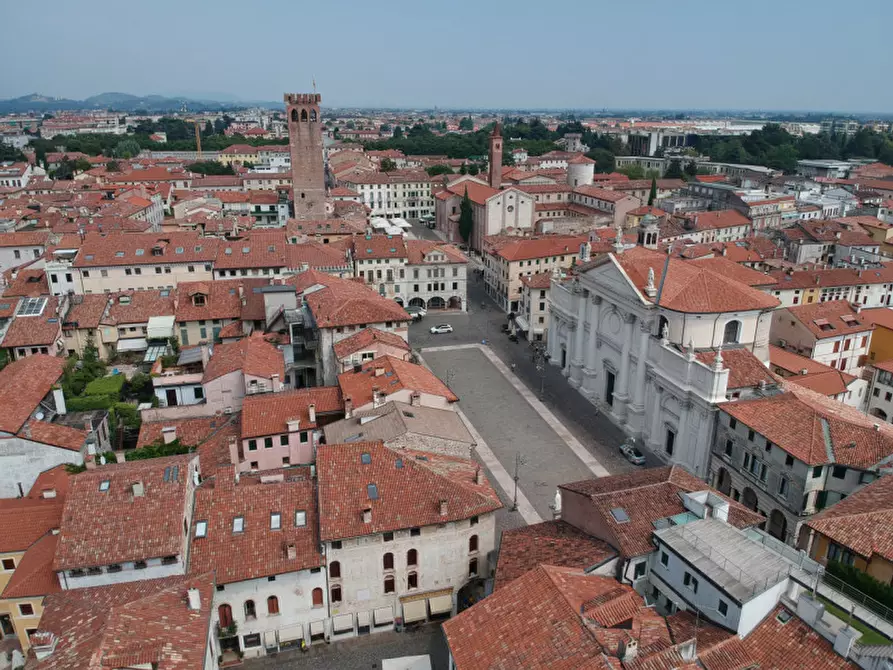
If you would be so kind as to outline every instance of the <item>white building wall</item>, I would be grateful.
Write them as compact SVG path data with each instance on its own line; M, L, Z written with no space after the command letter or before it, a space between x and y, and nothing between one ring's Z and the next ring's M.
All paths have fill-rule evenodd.
M70 571L61 571L57 573L60 585L64 590L109 585L175 576L185 574L185 566L182 555L177 556L177 561L167 565L162 565L162 558L154 558L146 560L147 568L136 569L134 562L125 562L121 563L122 570L118 572L109 572L106 567L102 567L102 573L94 575L72 576Z
M59 448L14 436L0 436L0 467L4 475L0 478L0 498L11 498L26 494L36 480L40 473L61 464L69 463L79 465L83 463L83 456L81 452Z

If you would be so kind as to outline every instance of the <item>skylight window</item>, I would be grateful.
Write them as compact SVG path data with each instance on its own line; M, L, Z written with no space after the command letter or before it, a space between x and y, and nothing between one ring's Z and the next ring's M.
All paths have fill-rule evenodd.
M116 251L115 254L116 257L122 257L126 254L122 251Z
M300 510L295 512L295 527L302 527L306 526L306 511Z
M200 520L196 522L195 537L198 538L202 538L206 537L207 533L207 520Z
M361 454L361 463L366 465L371 464L371 455L365 452Z
M184 248L182 247L176 247L175 252L177 254L183 254L184 252Z
M16 311L16 316L39 316L43 311L47 303L47 298L45 297L29 298L24 298L20 301Z
M109 490L110 486L110 480L104 480L100 482L99 489L100 492L105 492Z
M610 510L611 515L617 523L628 523L630 520L628 514L624 508L617 507Z
M367 485L367 490L368 496L370 500L377 500L379 497L377 486L374 482Z
M281 513L276 512L272 512L270 518L270 529L277 530L281 528Z
M244 517L238 516L233 518L233 533L240 533L244 531Z
M202 251L202 246L195 246L193 251L197 253Z
M137 256L143 256L144 254L144 249L136 249L135 254Z

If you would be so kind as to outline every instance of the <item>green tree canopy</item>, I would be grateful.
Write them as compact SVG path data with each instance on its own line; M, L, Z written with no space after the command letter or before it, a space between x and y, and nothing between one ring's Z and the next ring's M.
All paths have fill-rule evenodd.
M114 150L114 154L116 157L127 158L131 158L137 156L141 150L140 144L135 139L125 139L117 144Z
M223 164L216 161L201 161L189 164L188 169L192 172L207 175L236 175L231 164Z
M460 207L459 230L461 236L466 243L470 240L474 225L473 216L473 210L466 186L465 192Z
M426 172L431 176L443 174L451 174L454 172L450 166L442 164L436 164L426 168Z
M668 179L681 179L685 177L682 164L681 159L675 158L670 161L664 176Z
M648 206L652 206L656 198L657 193L657 189L656 178L652 176L652 181L648 201Z
M459 130L465 130L470 131L474 129L474 124L472 119L469 115L469 117L464 117L460 120L459 125Z
M380 165L380 170L383 172L390 172L397 169L396 162L389 158L382 158Z

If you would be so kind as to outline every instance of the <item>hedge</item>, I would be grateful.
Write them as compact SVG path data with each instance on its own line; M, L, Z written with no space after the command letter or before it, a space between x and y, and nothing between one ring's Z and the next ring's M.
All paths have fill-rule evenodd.
M102 395L113 397L116 401L119 399L122 388L126 380L124 375L119 374L110 376L98 378L91 381L86 385L85 394L89 396Z
M854 567L835 561L829 560L827 564L827 572L889 608L893 608L893 586L881 582L870 575Z
M100 409L110 409L114 403L114 399L106 395L90 395L88 396L78 396L66 398L66 407L68 411L76 412L77 411L86 411Z
M127 451L125 456L127 461L139 460L163 457L191 453L195 451L195 447L183 444L178 439L166 444L161 439L152 444L139 448Z

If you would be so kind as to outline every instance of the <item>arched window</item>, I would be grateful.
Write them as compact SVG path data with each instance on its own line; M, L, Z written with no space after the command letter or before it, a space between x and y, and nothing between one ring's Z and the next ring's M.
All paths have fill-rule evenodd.
M340 565L340 561L333 561L329 567L329 574L330 578L340 578L341 576Z
M340 585L335 585L331 587L330 594L330 602L334 604L336 603L340 603L342 599L342 590Z
M469 552L474 552L478 551L478 535L472 535L469 539Z
M410 549L407 553L407 566L416 566L418 563L418 554L416 549Z
M395 592L395 580L393 576L387 576L384 581L384 593L387 594Z
M312 594L312 605L315 609L323 606L323 589L318 587L313 589Z
M383 570L394 570L394 558L392 553L386 553L383 557Z
M408 589L414 589L418 588L418 580L416 572L409 572L407 580L407 585Z
M478 572L478 558L474 558L469 561L469 566L468 570L469 576L477 576Z
M218 608L218 617L220 628L226 628L232 626L233 622L232 610L230 605L223 603Z
M733 320L726 323L724 331L723 344L734 344L739 342L741 326L741 322L737 320Z
M306 108L301 110L300 120L303 122L307 122L308 120L308 116Z
M279 605L277 596L274 595L267 598L267 607L269 615L279 615Z
M247 600L244 604L244 610L246 619L256 619L256 609L255 604L253 600Z
M316 110L312 109L310 113L310 120L311 122L315 122L319 119L318 118Z
M298 121L298 113L296 109L292 109L291 114L291 121L296 122Z

